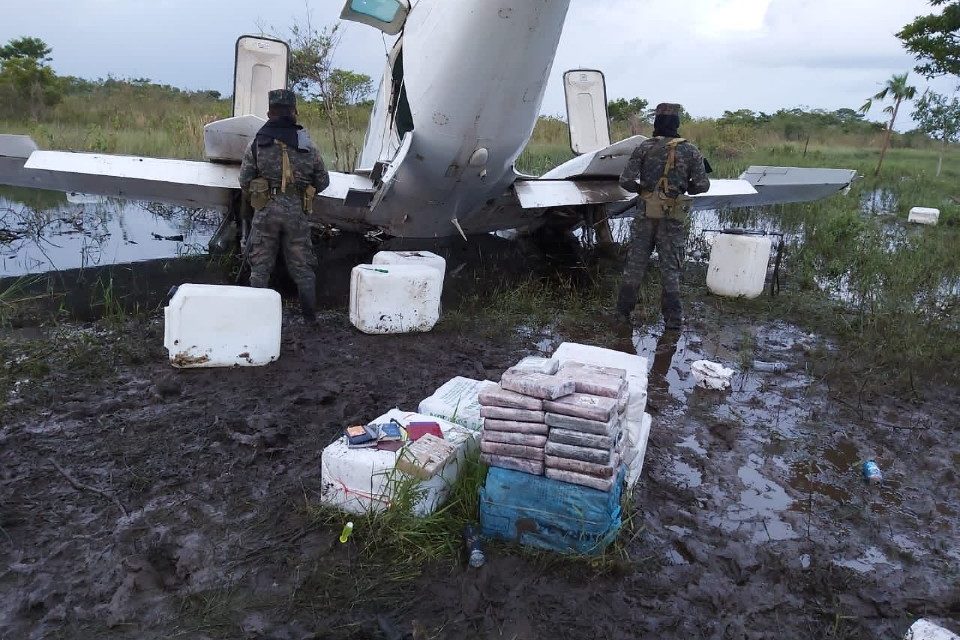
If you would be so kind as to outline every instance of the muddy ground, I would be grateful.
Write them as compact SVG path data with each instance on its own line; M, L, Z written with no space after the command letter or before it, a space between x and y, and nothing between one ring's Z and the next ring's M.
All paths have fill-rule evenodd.
M391 557L358 557L355 546L338 544L339 524L316 519L320 453L345 424L368 420L395 406L410 409L453 375L494 378L523 355L550 351L564 338L549 330L485 331L473 324L447 323L428 335L371 338L351 329L343 312L327 312L316 330L286 317L281 361L264 369L175 371L166 363L159 320L7 331L2 364L21 381L8 391L0 437L0 638L767 638L898 638L915 618L928 615L960 631L960 511L956 389L932 389L912 401L840 389L813 364L830 358L830 343L792 324L758 324L745 316L694 300L687 329L676 345L662 341L656 328L616 337L605 332L599 342L653 356L649 408L655 419L646 461L617 557L591 562L530 553L508 545L490 545L486 567L467 570L460 559L442 560L399 574ZM753 359L790 364L789 372L739 374L730 393L695 390L688 364L704 356L743 369ZM879 488L864 484L858 465L875 457L887 479Z

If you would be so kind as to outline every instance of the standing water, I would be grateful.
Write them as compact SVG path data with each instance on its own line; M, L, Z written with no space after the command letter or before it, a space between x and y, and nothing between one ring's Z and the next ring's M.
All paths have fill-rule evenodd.
M191 209L153 203L134 202L86 195L0 187L0 278L184 256L206 254L208 242L222 219L222 213L215 210Z

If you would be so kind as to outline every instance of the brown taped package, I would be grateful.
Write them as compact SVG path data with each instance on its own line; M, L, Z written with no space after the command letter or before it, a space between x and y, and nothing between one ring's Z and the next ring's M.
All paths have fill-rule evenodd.
M543 461L544 456L544 449L539 447L533 447L492 442L483 439L480 446L481 452L489 454Z
M496 467L542 476L544 472L544 467L543 460L539 461L487 454L481 455L481 461L490 466Z
M486 383L480 387L478 396L479 402L482 406L490 406L515 409L521 409L537 411L542 411L542 400L504 389L494 383Z
M547 412L584 418L601 422L608 422L617 412L617 399L577 393L573 393L557 400L544 400L544 408Z
M481 416L486 418L524 422L540 423L544 423L545 415L543 411L537 411L499 407L495 406L481 406Z
M597 464L563 458L554 457L549 455L545 457L545 466L548 468L570 471L576 473L602 478L609 478L613 476L618 468L620 463L620 458L618 454L612 452L607 464Z
M491 430L484 429L482 437L485 441L493 442L543 448L547 441L547 436Z
M589 487L602 491L608 491L612 488L614 480L611 478L599 478L564 470L546 468L544 474L549 478L563 482Z
M615 370L623 375L612 375L604 372L602 369L613 370L609 368L593 367L573 362L567 362L561 368L558 377L572 379L575 383L575 392L602 397L619 398L627 393L627 385L625 378L626 372L622 370Z
M549 435L549 440L556 443L605 450L610 450L615 445L615 438L607 435L601 435L566 429L555 428L550 430Z
M503 374L501 381L501 387L507 390L545 400L553 400L574 393L576 386L573 380L539 373L510 369Z
M484 419L484 431L488 430L515 433L529 434L534 435L547 435L549 430L548 426L543 423L537 423L514 421L488 419Z
M621 425L621 419L619 415L605 422L601 422L582 418L551 413L546 413L544 422L552 428L557 428L594 434L611 436L617 432Z
M608 463L610 456L610 451L569 445L548 441L545 447L546 453L552 456L560 457L603 465Z

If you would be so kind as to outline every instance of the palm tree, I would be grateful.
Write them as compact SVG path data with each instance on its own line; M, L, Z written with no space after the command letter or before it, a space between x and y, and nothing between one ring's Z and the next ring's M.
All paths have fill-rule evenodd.
M865 102L860 111L865 114L871 109L875 100L880 101L886 100L890 96L895 104L885 107L884 112L891 115L890 120L887 126L883 145L875 176L879 175L891 138L894 125L901 105L904 100L912 100L915 96L917 91L916 87L907 84L908 72L900 75L895 74L887 80L883 89Z

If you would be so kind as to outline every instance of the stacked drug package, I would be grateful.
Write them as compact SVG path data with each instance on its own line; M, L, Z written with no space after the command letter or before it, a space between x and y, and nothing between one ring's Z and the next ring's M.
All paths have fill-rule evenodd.
M480 497L481 529L486 536L565 553L598 554L617 537L622 521L620 503L625 488L633 485L642 465L650 423L646 411L646 360L638 356L575 343L563 343L550 359L528 358L504 373L500 384L485 383L478 394L484 423L481 442L482 459L490 466Z
M620 442L628 400L628 390L625 370L570 361L561 365L557 378L573 382L576 392L557 399L544 401L545 421L549 429L544 459L546 476L559 481L586 486L603 491L609 491L617 477L622 460Z
M575 382L555 375L557 362L539 358L528 358L504 373L499 385L495 383L486 383L479 389L479 401L484 422L481 443L482 460L490 466L517 471L533 475L544 475L545 450L547 445L549 428L546 422L544 403L570 395L575 391Z

